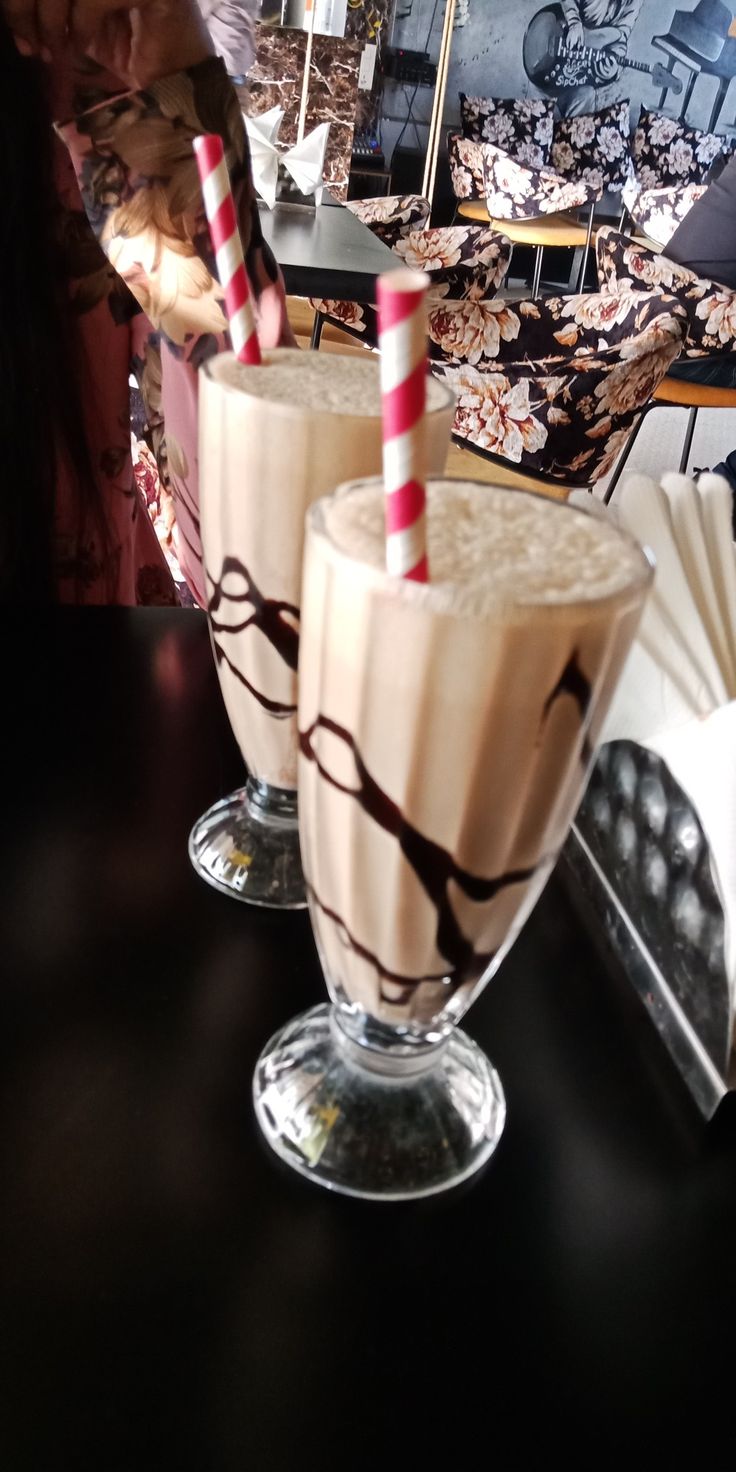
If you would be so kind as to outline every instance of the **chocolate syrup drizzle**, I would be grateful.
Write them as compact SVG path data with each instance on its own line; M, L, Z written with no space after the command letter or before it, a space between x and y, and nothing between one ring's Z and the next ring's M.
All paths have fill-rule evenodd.
M296 673L298 664L299 632L284 617L288 614L298 625L300 616L300 608L287 602L266 598L261 592L248 570L239 559L228 555L223 561L219 580L215 580L208 571L207 578L213 589L208 602L208 611L214 651L218 666L223 661L235 676L248 690L263 708L279 720L296 714L296 705L275 701L256 689L229 657L217 639L217 634L239 634L252 627L260 631L289 668ZM216 618L221 605L240 604L251 607L253 611L238 624L224 623ZM242 579L243 589L237 593L226 590L224 584L228 576L233 574Z
M510 871L501 876L486 879L473 875L459 866L448 850L419 832L369 774L354 739L346 729L327 717L319 716L314 723L298 736L303 757L315 764L319 773L329 785L356 800L365 813L383 829L397 839L404 855L436 910L437 918L436 945L449 964L442 973L413 978L391 973L377 956L354 938L340 916L328 908L312 888L311 893L316 904L338 927L352 949L375 968L381 978L405 989L400 998L386 997L381 989L382 999L398 1005L406 1002L415 988L426 982L444 982L450 995L470 979L476 979L492 960L495 952L476 952L470 940L464 935L451 905L448 889L451 880L474 902L487 902L508 886L529 882L538 866ZM321 763L314 747L314 737L321 728L348 746L355 763L358 786L354 788L340 783Z
M543 708L545 722L548 717L554 702L563 695L571 696L578 706L581 725L585 729L581 749L581 760L586 767L593 754L586 728L592 696L592 686L579 665L579 651L575 649L562 672L557 683L548 697Z
M315 764L320 775L335 789L355 799L368 816L395 839L437 912L436 945L449 964L444 972L411 979L388 970L376 955L352 935L341 916L326 905L311 885L307 885L314 903L335 924L351 950L374 967L381 979L403 988L400 996L387 997L381 984L381 999L396 1005L405 1005L420 984L444 982L450 995L466 982L480 976L494 958L495 952L479 953L463 934L449 899L448 887L451 880L474 902L489 902L504 888L529 882L538 869L552 861L553 855L543 856L537 864L489 879L477 877L460 867L448 851L419 832L369 774L352 735L329 717L319 716L307 730L299 734L301 755ZM543 723L548 717L554 702L563 695L572 696L578 707L582 727L586 726L592 695L592 687L580 667L577 649L571 656L543 707ZM339 782L321 763L314 747L314 736L322 728L347 745L355 763L358 786L353 788ZM583 744L583 757L591 752L586 737Z

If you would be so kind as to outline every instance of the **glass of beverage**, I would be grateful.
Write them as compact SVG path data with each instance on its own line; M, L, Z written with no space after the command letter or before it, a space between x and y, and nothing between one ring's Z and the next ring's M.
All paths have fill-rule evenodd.
M393 577L384 570L383 488L378 479L348 485L309 512L303 597L299 709L299 819L310 914L331 1001L293 1020L267 1044L255 1071L254 1096L258 1120L272 1148L303 1174L335 1190L362 1197L407 1198L438 1192L472 1175L492 1153L503 1129L506 1103L498 1076L483 1052L456 1024L499 966L547 881L582 796L598 732L635 631L653 572L642 549L608 521L538 495L459 481L428 482L427 531L430 583L421 584Z
M217 888L249 902L272 907L299 908L306 904L297 827L297 666L299 649L300 599L305 514L310 504L346 479L380 472L382 451L379 361L373 355L350 356L279 349L265 353L261 366L245 366L230 352L211 359L200 372L200 516L210 632L224 702L249 775L244 786L215 804L195 824L189 838L189 856L198 873ZM444 469L454 411L453 395L435 380L429 380L427 464L439 473Z

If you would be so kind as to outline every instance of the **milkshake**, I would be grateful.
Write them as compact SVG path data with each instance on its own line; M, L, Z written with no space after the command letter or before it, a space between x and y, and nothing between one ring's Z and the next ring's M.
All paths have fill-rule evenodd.
M200 431L199 470L203 559L212 645L228 716L249 773L260 839L270 812L284 827L295 823L295 791L297 783L297 676L304 521L309 506L348 478L380 472L382 444L379 362L375 356L342 356L278 348L265 354L261 366L244 366L231 352L214 357L200 371ZM259 883L251 835L235 831L220 805L216 827L208 824L189 845L196 868L213 883L254 902L281 904L285 880L282 858L271 851L265 861L273 870L273 883L266 873L266 899L256 899ZM427 466L438 473L444 470L455 402L442 384L428 380ZM295 828L292 872L300 903L304 903Z
M299 817L302 858L313 927L333 1005L293 1022L266 1051L257 1078L257 1098L265 1094L271 1119L279 1117L277 1094L286 1058L299 1056L304 1098L315 1129L327 1106L340 1113L316 1164L303 1159L298 1167L337 1189L363 1195L418 1195L441 1189L476 1169L494 1146L503 1125L503 1090L485 1055L454 1025L500 963L536 900L556 860L583 791L597 735L637 626L652 572L644 553L611 523L541 496L467 482L433 481L427 487L428 584L399 579L385 572L384 495L380 480L348 485L309 513L303 594L299 710ZM262 1110L258 1116L274 1148L293 1161L294 1150L283 1149ZM302 1109L299 1129L310 1138ZM316 1085L310 1096L303 1075Z
M299 724L301 736L300 803L302 850L314 927L334 1000L413 1037L441 1031L470 1005L475 988L508 948L552 868L582 793L592 746L636 626L649 571L640 551L607 522L537 496L462 482L431 482L428 495L429 585L396 580L385 574L382 489L379 482L354 487L315 508L310 519L305 581Z

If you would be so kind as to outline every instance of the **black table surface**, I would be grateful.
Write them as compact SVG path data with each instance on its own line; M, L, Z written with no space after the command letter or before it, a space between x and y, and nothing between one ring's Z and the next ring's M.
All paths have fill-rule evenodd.
M51 615L3 614L4 705L0 1171L0 1455L5 1472L276 1469L481 1465L538 1466L556 1446L593 1467L613 1463L621 1448L661 1451L664 1437L694 1431L702 1452L730 1427L730 1363L720 1341L734 1307L734 1130L728 1112L704 1126L633 991L603 966L555 874L515 947L466 1020L501 1072L508 1100L508 1124L495 1157L472 1184L424 1203L383 1205L332 1197L282 1166L260 1140L250 1101L251 1072L264 1041L291 1015L325 997L307 916L256 912L205 887L189 868L185 840L195 816L243 775L220 699L203 615L183 611L63 610Z
M260 202L259 213L262 231L282 269L287 293L298 296L310 296L372 303L375 299L375 282L378 275L397 266L396 256L348 209L331 200L312 209L288 204L277 204L272 211Z

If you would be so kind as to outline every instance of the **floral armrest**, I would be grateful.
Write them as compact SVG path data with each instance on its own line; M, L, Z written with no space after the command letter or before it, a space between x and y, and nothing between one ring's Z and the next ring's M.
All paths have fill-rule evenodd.
M647 292L674 293L687 314L684 355L690 357L736 352L736 291L703 278L679 264L610 228L599 230L597 244L598 276L606 281L601 290L616 292L643 290Z
M481 449L570 486L589 485L608 473L630 436L636 417L680 351L683 327L681 307L671 298L650 296L644 309L641 293L634 293L641 308L625 341L593 351L571 351L545 359L524 359L520 342L513 347L517 361L500 361L474 366L469 359L433 366L433 371L451 386L457 397L453 433Z
M424 229L429 218L430 202L420 195L403 195L399 196L386 196L346 202L346 207L385 244L392 248L407 232Z
M699 184L643 190L630 180L623 193L623 199L633 219L651 240L664 247L695 203L705 194L708 185Z
M625 359L627 344L661 318L666 306L670 315L679 320L679 343L685 337L687 314L685 307L672 297L624 289L614 296L606 293L543 297L534 301L430 302L428 317L429 354L433 361L476 365L487 369L499 363L530 361L550 363L584 355L597 356L604 350L616 350Z
M586 182L568 180L546 169L535 169L512 158L495 145L483 144L483 167L485 196L489 215L495 218L511 220L537 217L582 206L600 197L600 190Z
M458 202L485 202L485 195L483 168L484 151L487 145L464 137L460 134L450 132L448 136L448 162L453 193Z
M679 292L698 280L695 274L685 267L670 261L665 255L611 227L602 227L597 231L596 250L596 264L600 291L616 293L622 290L667 291Z

